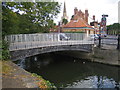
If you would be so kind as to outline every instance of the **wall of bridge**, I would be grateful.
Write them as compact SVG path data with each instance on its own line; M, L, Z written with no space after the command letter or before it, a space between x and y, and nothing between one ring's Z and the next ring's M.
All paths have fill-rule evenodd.
M93 47L93 45L91 44L83 44L81 45L69 45L55 46L46 47L36 48L30 49L20 50L12 51L10 52L11 56L11 59L14 61L20 59L21 59L32 56L40 54L53 52L64 51L75 51L88 52L88 53L92 51Z

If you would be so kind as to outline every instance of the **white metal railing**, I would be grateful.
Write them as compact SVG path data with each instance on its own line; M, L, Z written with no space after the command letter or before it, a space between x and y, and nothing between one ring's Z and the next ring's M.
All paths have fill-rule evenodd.
M91 40L89 36L87 34L83 33L40 33L40 34L38 33L36 34L24 34L14 35L10 35L6 36L6 40L7 40L10 46L9 45L9 49L10 51L19 50L25 49L36 48L50 46L66 45L84 44L94 44L94 40Z

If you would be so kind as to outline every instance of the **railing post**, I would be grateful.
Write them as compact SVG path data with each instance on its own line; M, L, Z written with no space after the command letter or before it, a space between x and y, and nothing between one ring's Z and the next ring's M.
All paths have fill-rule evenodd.
M60 33L58 33L58 41L60 41Z
M120 50L120 35L119 33L118 37L117 41L118 39L117 49Z
M101 34L99 37L99 42L98 47L101 48Z

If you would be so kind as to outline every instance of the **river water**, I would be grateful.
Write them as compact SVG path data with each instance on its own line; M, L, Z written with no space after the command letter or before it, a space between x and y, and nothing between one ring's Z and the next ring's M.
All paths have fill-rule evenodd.
M24 59L17 61L17 64L21 67L25 69L30 72L35 73L42 76L44 79L49 80L52 84L53 82L56 87L60 88L64 87L65 88L115 88L119 87L120 89L120 77L119 79L120 74L119 69L120 71L120 67L113 66L107 65L91 62L90 62L87 60L70 57L68 56L51 53L48 54L45 54L34 56Z

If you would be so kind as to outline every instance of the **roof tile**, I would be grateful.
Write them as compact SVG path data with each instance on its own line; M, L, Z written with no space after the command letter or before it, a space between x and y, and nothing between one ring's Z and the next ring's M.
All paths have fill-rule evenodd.
M88 24L81 18L80 18L76 20L71 20L70 22L65 25L63 25L64 28L68 28L75 27L73 28L78 27L76 28L81 27L85 27L94 28Z

